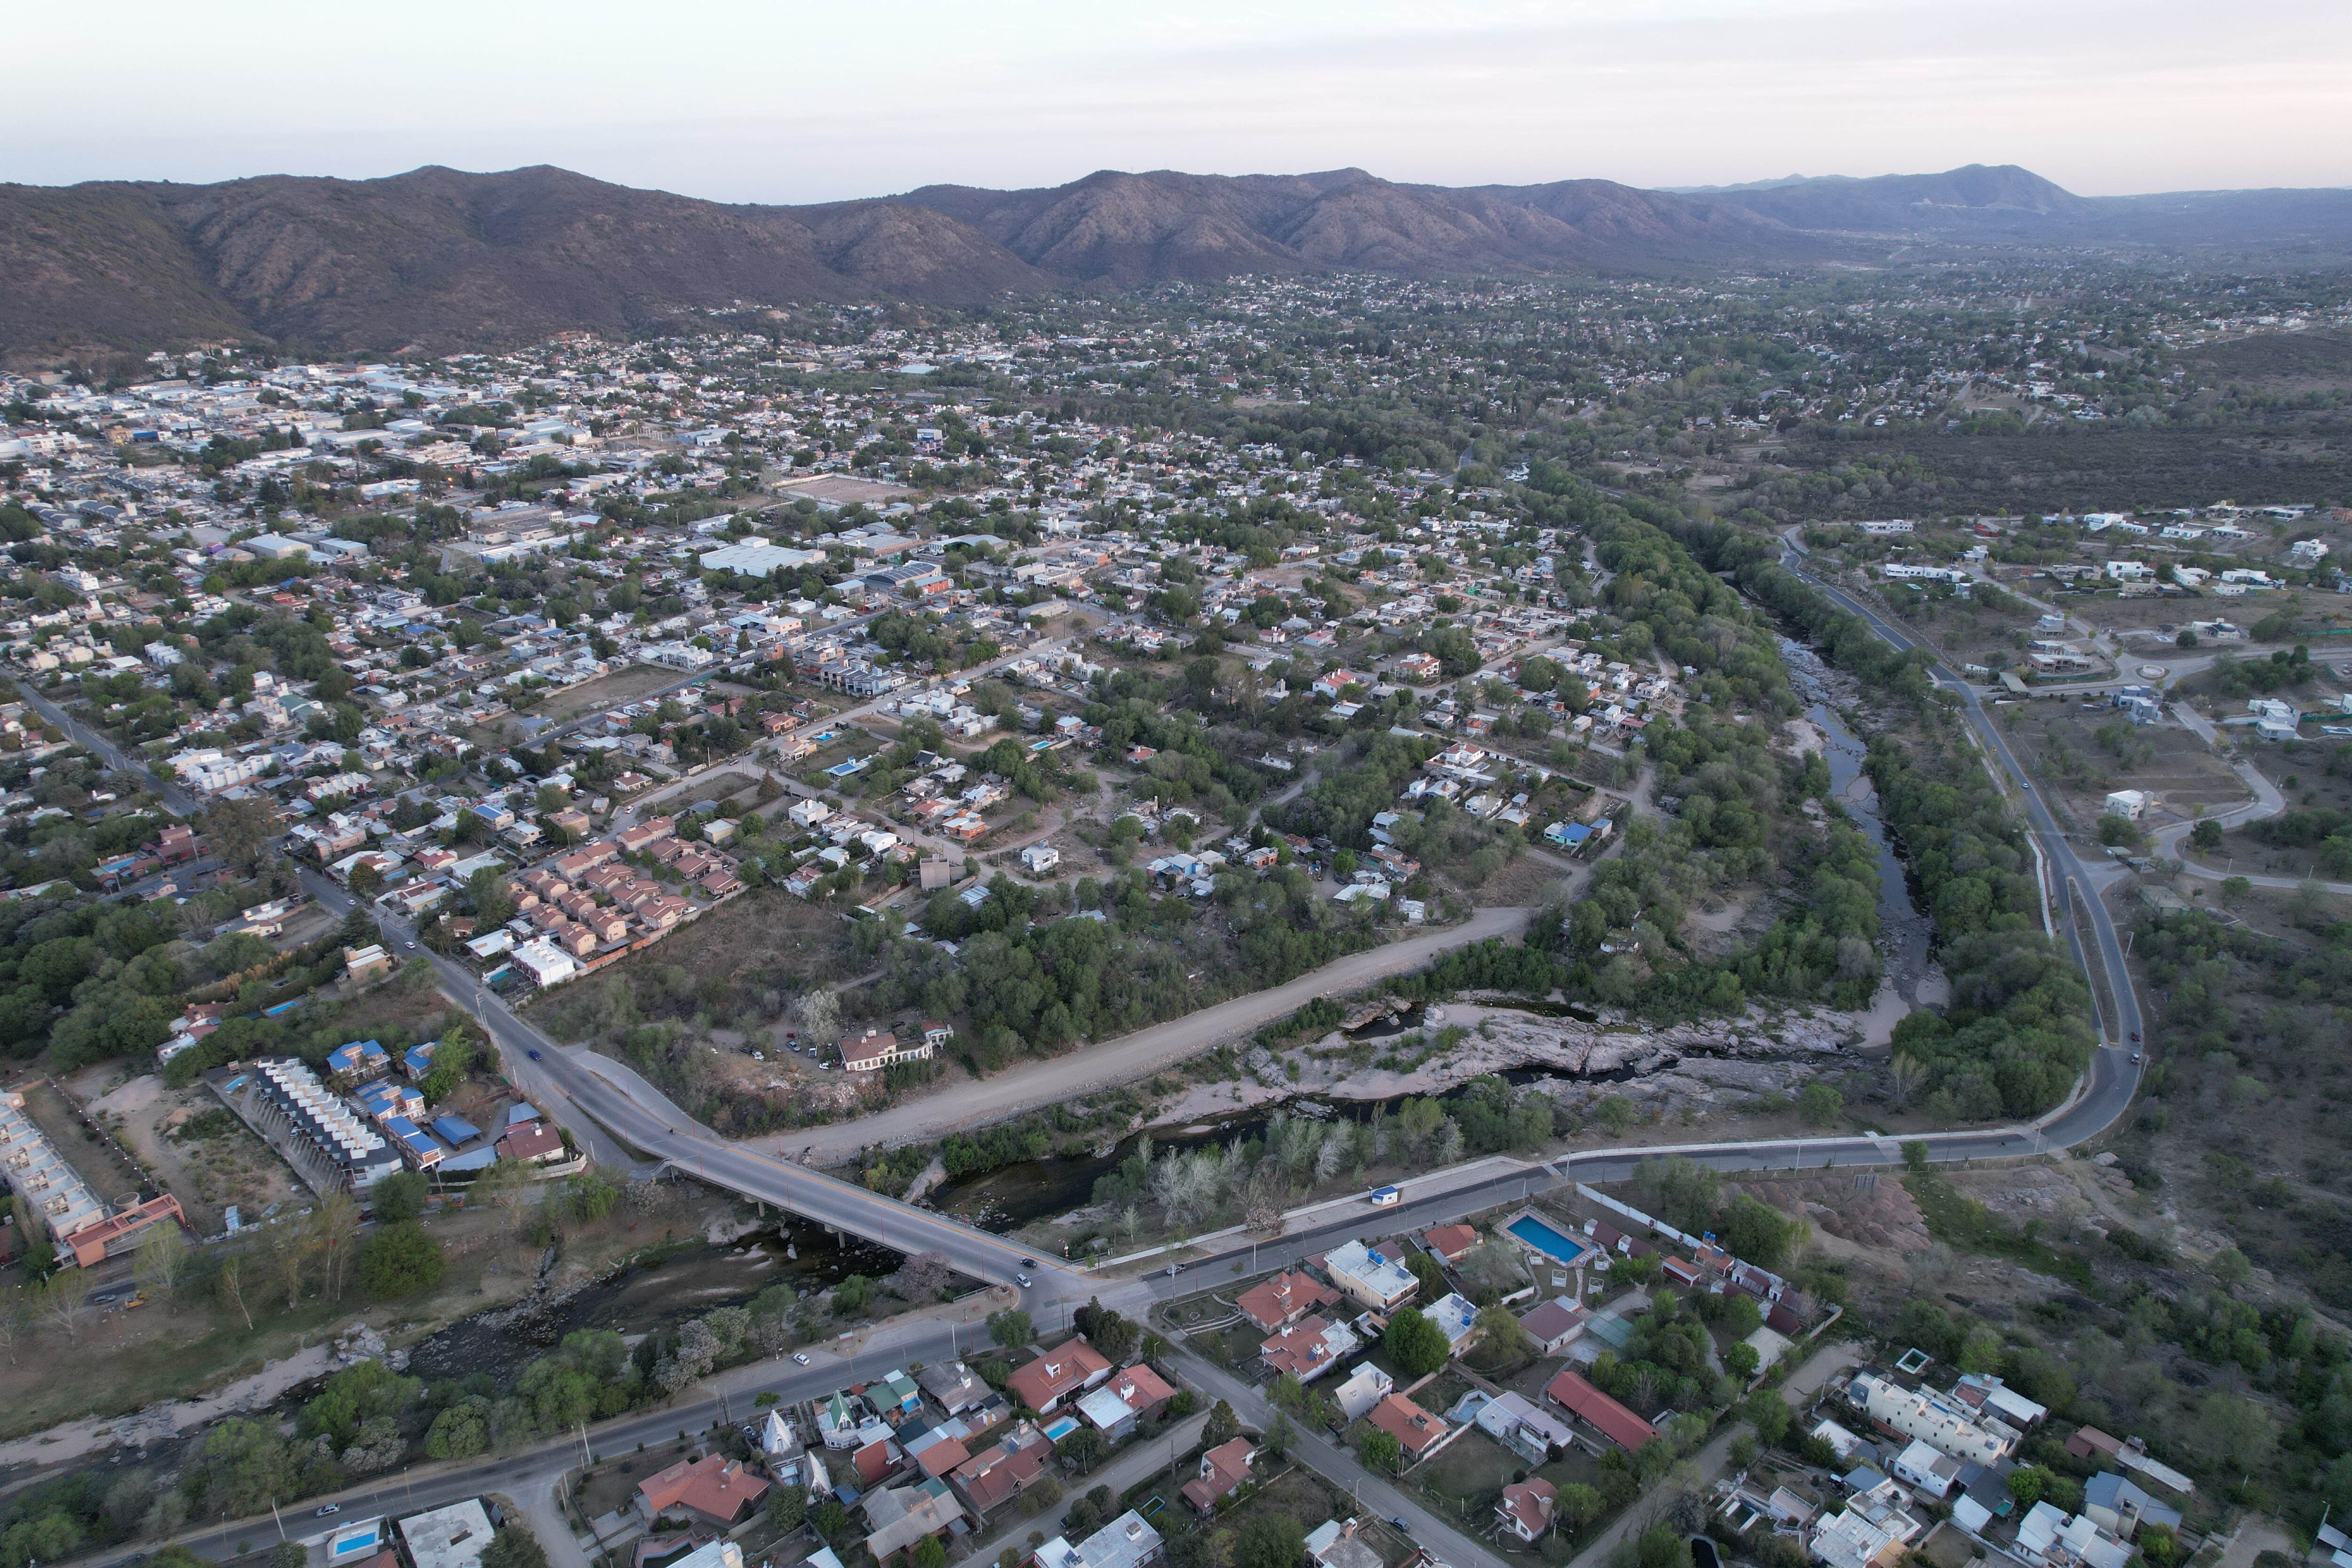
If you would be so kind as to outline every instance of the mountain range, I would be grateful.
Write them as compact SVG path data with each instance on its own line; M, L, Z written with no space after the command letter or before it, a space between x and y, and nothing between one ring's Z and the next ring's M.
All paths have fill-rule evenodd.
M575 328L611 332L656 326L694 307L891 298L958 304L1071 285L1120 288L1258 274L1372 270L1423 276L1585 270L1655 273L1875 259L1917 241L2231 253L2269 249L2313 263L2352 255L2352 190L2259 191L2085 199L2017 166L1972 165L1935 174L1801 178L1699 191L1644 190L1599 179L1465 188L1400 184L1355 169L1297 175L1221 176L1103 171L1058 187L1010 191L939 184L888 197L800 206L724 204L612 184L550 166L478 174L433 166L374 181L270 175L205 185L106 181L60 188L0 184L0 355L20 360L60 353L257 337L306 352L370 353L480 346Z

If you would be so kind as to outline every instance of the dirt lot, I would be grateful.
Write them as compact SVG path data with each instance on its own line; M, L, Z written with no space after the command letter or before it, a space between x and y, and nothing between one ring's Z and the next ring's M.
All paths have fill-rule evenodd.
M2192 817L2200 805L2210 808L2239 805L2247 798L2245 787L2200 738L2170 720L2154 726L2134 726L2109 706L2086 707L2074 699L2053 699L2008 704L1998 710L2010 745L2023 764L2049 786L2045 798L2064 825L2086 835L2094 832L2108 792L2134 788L2157 796L2156 819Z
M2329 752L2347 743L2328 742L2262 748L2254 759L2257 768L2278 785L2290 811L2313 808L2352 813L2352 770L2328 771ZM2234 872L2300 877L2315 869L2317 850L2306 845L2273 845L2261 836L2258 824L2225 832L2221 848L2210 854L2199 854L2184 843L2182 853L2206 866Z
M33 1121L95 1197L106 1204L119 1203L146 1184L147 1178L135 1163L121 1157L99 1135L85 1125L64 1093L48 1079L37 1078L11 1086L25 1094L26 1109Z
M677 670L649 666L635 666L574 686L543 700L530 714L553 725L562 725L590 712L628 702L677 682L681 675Z
M117 1136L161 1178L166 1189L178 1198L196 1235L211 1236L224 1228L223 1210L236 1204L247 1216L257 1216L272 1204L298 1195L302 1191L285 1163L200 1084L173 1091L152 1072L126 1076L120 1064L103 1064L85 1071L68 1083L68 1089L116 1130Z

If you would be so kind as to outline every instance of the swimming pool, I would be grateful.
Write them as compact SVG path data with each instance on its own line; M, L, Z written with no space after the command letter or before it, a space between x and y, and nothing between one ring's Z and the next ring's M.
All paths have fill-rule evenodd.
M1597 1248L1532 1213L1523 1213L1506 1226L1507 1232L1526 1246L1567 1265L1576 1266Z
M1063 1415L1043 1428L1044 1435L1051 1441L1057 1443L1078 1429L1080 1423L1075 1416Z

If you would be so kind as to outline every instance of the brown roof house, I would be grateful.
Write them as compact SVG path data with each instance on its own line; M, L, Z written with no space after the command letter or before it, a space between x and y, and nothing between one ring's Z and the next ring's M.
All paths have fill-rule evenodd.
M1202 1454L1197 1476L1181 1489L1183 1499L1203 1516L1213 1513L1218 1501L1233 1495L1249 1479L1255 1449L1245 1437L1236 1437Z
M1111 1373L1111 1363L1080 1334L1018 1368L1007 1379L1006 1391L1031 1410L1049 1414L1066 1398L1104 1381Z
M1420 1458L1444 1439L1449 1428L1444 1418L1428 1413L1401 1394L1391 1393L1370 1410L1366 1419L1377 1428L1398 1439L1408 1459Z
M1537 1478L1505 1487L1496 1510L1497 1528L1523 1542L1533 1543L1550 1529L1557 1505L1557 1490L1550 1482Z
M747 1470L741 1463L715 1453L695 1461L681 1461L642 1481L637 1489L634 1503L648 1527L665 1514L681 1514L723 1527L733 1526L758 1506L772 1483Z
M1288 1271L1263 1282L1240 1295L1235 1305L1262 1331L1270 1333L1299 1321L1302 1318L1340 1300L1339 1292L1300 1272Z
M948 1479L972 1510L982 1514L1025 1491L1042 1474L1052 1447L1047 1440L1033 1424L1023 1422L999 1442L953 1470Z

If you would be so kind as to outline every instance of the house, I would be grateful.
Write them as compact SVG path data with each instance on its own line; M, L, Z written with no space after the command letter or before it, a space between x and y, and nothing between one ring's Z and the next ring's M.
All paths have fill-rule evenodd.
M1053 1412L1066 1398L1107 1380L1112 1370L1110 1363L1080 1334L1015 1370L1007 1380L1006 1392L1024 1406L1042 1415Z
M1821 1520L1816 1525L1811 1543L1812 1555L1828 1568L1893 1568L1905 1558L1906 1542L1850 1510Z
M1996 1420L1976 1418L1976 1413L1948 1396L1906 1389L1883 1377L1864 1373L1855 1374L1849 1386L1849 1397L1875 1421L1903 1436L1920 1439L1957 1458L1990 1466L2008 1457L2016 1446L2019 1434Z
M1546 1396L1587 1424L1617 1446L1629 1451L1637 1450L1657 1436L1656 1430L1647 1422L1572 1370L1562 1370L1545 1389Z
M1478 1310L1475 1305L1457 1292L1453 1292L1421 1310L1446 1335L1450 1355L1459 1355L1475 1333Z
M1021 851L1021 859L1025 871L1034 876L1042 876L1053 870L1060 863L1061 855L1058 849L1049 845L1038 844L1027 847Z
M967 1510L945 1481L929 1478L909 1485L867 1491L862 1503L871 1528L865 1543L877 1563L886 1562L895 1553L931 1536L943 1534L967 1518Z
M961 1415L965 1410L983 1403L992 1395L992 1389L960 1360L929 1363L917 1375L921 1389L950 1416Z
M374 1039L348 1043L330 1053L327 1063L330 1074L337 1087L348 1089L378 1079L390 1070L391 1059L388 1052Z
M1262 1342L1261 1357L1273 1375L1292 1374L1305 1384L1321 1376L1359 1348L1361 1342L1344 1322L1332 1322L1312 1314Z
M568 1152L559 1130L546 1121L537 1121L509 1130L496 1144L499 1157L526 1164L541 1164L563 1160Z
M1380 1553L1360 1537L1359 1521L1351 1519L1344 1521L1328 1521L1307 1537L1306 1545L1308 1561L1318 1568L1379 1568L1382 1562Z
M1525 1543L1534 1543L1549 1530L1557 1506L1558 1491L1550 1482L1534 1478L1505 1487L1496 1509L1496 1523L1502 1531Z
M1428 1413L1404 1395L1392 1392L1372 1408L1366 1418L1372 1426L1398 1439L1409 1462L1423 1456L1444 1439L1450 1428L1443 1418Z
M899 1061L929 1059L936 1047L929 1043L902 1045L894 1034L869 1026L856 1037L843 1036L837 1046L844 1069L855 1071L879 1070Z
M723 1528L734 1526L757 1508L772 1483L748 1471L741 1463L719 1453L694 1461L680 1461L639 1483L634 1503L642 1521L649 1527L666 1514L680 1513Z
M2150 798L2146 792L2138 790L2119 790L2108 793L2105 798L2104 812L2107 815L2118 816L2134 822L2140 820L2150 804Z
M1517 1319L1521 1327L1538 1352L1545 1356L1559 1355L1582 1334L1591 1313L1583 1307L1567 1297L1557 1297L1544 1302Z
M2132 1541L2142 1525L2158 1525L2178 1531L2183 1520L2182 1512L2161 1502L2125 1477L2108 1470L2092 1478L2084 1486L2083 1513L2100 1529L2122 1540Z
M1958 1482L1963 1462L1937 1449L1922 1439L1914 1439L1893 1461L1895 1478L1920 1495L1940 1500L1946 1499Z
M1052 1447L1034 1425L1024 1421L999 1442L950 1472L948 1479L974 1512L982 1514L1024 1492L1043 1475Z
M1473 1420L1475 1426L1531 1464L1542 1464L1555 1453L1566 1450L1575 1439L1570 1424L1545 1411L1518 1393L1507 1391L1483 1402Z
M1359 1420L1393 1391L1393 1381L1385 1372L1370 1363L1359 1364L1347 1379L1331 1390L1331 1399L1339 1405L1348 1421Z
M1219 1501L1233 1495L1250 1479L1255 1450L1245 1437L1236 1437L1202 1454L1197 1475L1181 1489L1181 1497L1203 1516L1212 1514Z
M1101 1527L1076 1546L1058 1536L1036 1548L1034 1555L1036 1568L1150 1568L1165 1555L1161 1535L1137 1511L1131 1509Z
M1457 1265L1477 1243L1478 1232L1470 1226L1455 1224L1431 1227L1423 1233L1421 1239L1429 1251L1448 1266Z
M1388 1312L1412 1296L1419 1281L1400 1262L1353 1239L1325 1254L1320 1263L1325 1272L1343 1293L1374 1311Z
M1244 1315L1263 1331L1270 1333L1299 1321L1302 1318L1340 1300L1339 1292L1298 1271L1286 1271L1242 1293L1235 1303Z
M2035 1568L2125 1568L2135 1554L2131 1546L2100 1529L2087 1515L2067 1516L2049 1502L2037 1502L2019 1523L2014 1554Z
M1139 1421L1158 1413L1176 1392L1148 1364L1139 1363L1124 1370L1085 1395L1076 1405L1077 1414L1114 1441L1125 1436Z

